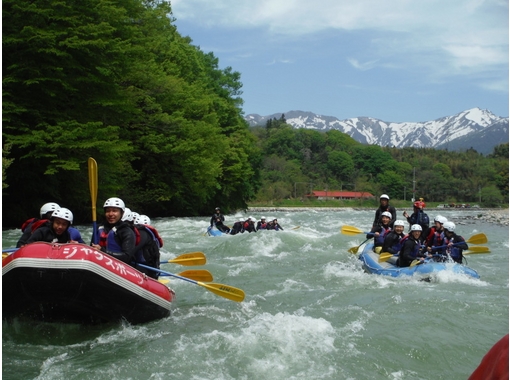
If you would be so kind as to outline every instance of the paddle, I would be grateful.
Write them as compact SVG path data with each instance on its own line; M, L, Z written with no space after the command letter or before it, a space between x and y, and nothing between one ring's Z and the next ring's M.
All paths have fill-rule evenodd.
M488 242L487 236L483 233L479 233L474 235L466 241L466 243L471 244L476 244L476 245L480 244L484 244Z
M97 232L96 213L96 209L98 186L98 172L97 163L92 157L88 157L88 166L89 186L91 198L92 212L93 231L92 232L92 242L97 245Z
M291 229L292 230L296 230L300 228L302 226L297 226Z
M181 265L186 266L191 266L206 265L206 258L203 252L191 252L190 253L186 253L179 256L173 259L168 260L160 262L160 264L172 263Z
M371 240L369 239L371 238L367 239L358 246L354 247L352 247L347 251L352 254L357 254L358 251L360 247L364 244L369 240ZM372 234L370 233L370 235L374 235Z
M353 226L350 226L346 225L341 227L341 232L342 234L351 235L364 234L368 234L371 232L365 232Z
M409 267L413 267L420 264L423 264L423 261L419 260L413 260L409 266Z
M388 252L381 252L379 256L378 262L384 262L388 260L392 257L394 256L398 256L398 253L394 255Z
M462 253L464 254L484 254L489 253L491 252L488 247L480 246L475 246L471 247L467 250Z
M220 284L212 283L206 284L199 281L195 281L185 277L181 277L181 276L142 264L137 264L140 266L151 270L156 271L163 275L170 276L184 280L195 284L203 287L217 295L231 300L237 302L241 302L245 299L245 294L243 290L231 286Z
M213 277L211 273L209 271L205 270L188 270L177 274L180 276L188 278L197 281L209 282L213 281ZM158 279L159 283L166 284L170 282L170 280L166 279Z
M207 282L211 282L213 281L213 277L211 273L207 270L199 269L197 270L187 270L182 272L178 274L179 276L188 278L197 281Z

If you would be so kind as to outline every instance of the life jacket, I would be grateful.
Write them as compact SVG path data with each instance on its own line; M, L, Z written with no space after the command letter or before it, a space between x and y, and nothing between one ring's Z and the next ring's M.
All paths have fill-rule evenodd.
M398 239L393 240L396 242L390 247L394 252L400 252L402 245L401 241L403 238L402 236L402 238L397 240ZM390 233L389 231L385 238L393 232L393 233L396 237L400 237L399 236L393 229Z
M379 236L375 239L374 244L374 246L382 246L384 242L384 240L387 234L392 231L390 227L388 225L387 227L381 226L381 230Z
M417 255L421 246L420 244L415 244L413 251L411 252L411 256L413 257L417 257ZM407 234L400 240L399 245L401 246L401 250L403 248L405 243L411 236L410 234Z
M32 233L39 228L44 225L49 225L50 220L46 219L41 219L34 221L31 226L31 233ZM34 219L36 219L35 217Z
M122 248L119 244L115 238L117 231L117 226L115 226L109 231L107 233L103 225L98 228L99 241L99 245L104 248L106 252L117 253L122 253ZM131 230L135 235L135 243L136 241L136 233L131 228Z
M444 241L445 237L444 231L435 231L433 236L432 245L435 246L439 246L444 245Z
M462 249L456 246L452 246L444 249L444 252L449 254L454 261L461 262L462 260ZM448 239L445 235L444 240L444 245L448 245L450 242L455 243L455 235L454 237L453 235L451 239Z
M25 229L35 222L41 219L35 217L27 220L22 224L21 229L22 232L25 232Z
M143 263L148 266L160 269L160 253L159 249L163 246L163 241L158 232L155 228L149 225L141 225L139 224L134 226L135 231L137 231L139 236L141 236L140 231L146 232L149 240L136 252L135 257L137 263ZM157 279L160 273L156 271L147 270L142 271L147 274L151 277ZM140 243L140 239L136 245L138 246Z

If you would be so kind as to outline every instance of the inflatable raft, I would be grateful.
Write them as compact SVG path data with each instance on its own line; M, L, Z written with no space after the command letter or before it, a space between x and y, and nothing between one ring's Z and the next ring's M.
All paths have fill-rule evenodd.
M434 273L442 271L449 271L456 273L464 274L474 278L479 278L478 273L474 270L461 264L430 261L426 261L425 263L411 267L403 267L403 268L396 266L396 256L385 262L379 262L379 255L373 251L373 242L370 242L360 247L361 253L359 254L359 258L363 263L363 269L368 273L394 277L411 276L418 276L427 279Z
M171 304L175 297L175 293L163 284L145 275L134 268L85 244L55 244L36 242L23 247L2 260L2 318L7 319L22 317L51 322L92 323L114 322L125 320L134 324L147 322L169 316L171 312Z

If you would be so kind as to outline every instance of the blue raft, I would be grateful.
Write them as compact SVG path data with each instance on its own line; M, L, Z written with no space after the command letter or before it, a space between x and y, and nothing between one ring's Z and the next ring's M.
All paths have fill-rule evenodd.
M217 229L217 228L209 226L207 229L206 233L210 236L219 236L224 235L224 233Z
M380 256L373 251L373 243L371 242L359 248L363 248L359 258L363 263L363 269L368 273L394 277L413 276L428 278L434 273L442 271L448 271L460 274L464 274L477 279L480 277L476 271L464 265L456 263L449 263L430 261L426 261L425 263L411 267L400 267L396 266L396 257L384 262L378 262L379 257Z

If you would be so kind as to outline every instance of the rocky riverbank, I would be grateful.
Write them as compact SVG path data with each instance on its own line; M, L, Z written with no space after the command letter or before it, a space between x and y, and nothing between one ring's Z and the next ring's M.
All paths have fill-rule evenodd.
M476 216L472 218L474 219L483 220L487 222L509 226L509 209L491 209L489 210L483 210Z
M509 209L471 209L461 209L467 211L476 211L476 215L463 216L452 218L452 221L461 223L462 224L467 224L471 221L477 220L481 220L491 223L509 226ZM330 207L318 208L296 207L273 207L269 206L267 207L250 207L246 212L251 213L287 212L296 212L313 210L318 211L335 211L344 212L358 208L339 207L335 208ZM449 209L439 209L435 210L427 210L431 221L436 214L442 212L448 219L448 213ZM460 209L450 209L453 211L457 211Z

